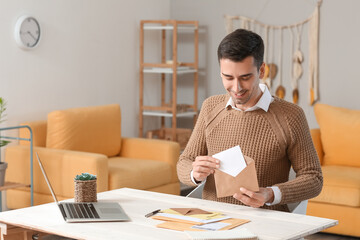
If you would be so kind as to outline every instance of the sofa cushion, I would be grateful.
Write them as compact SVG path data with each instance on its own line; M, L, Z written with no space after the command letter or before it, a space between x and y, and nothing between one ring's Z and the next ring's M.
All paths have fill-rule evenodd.
M96 153L100 153L111 157L119 154L121 145L121 121L120 106L116 104L110 105L79 108L75 108L66 110L54 111L48 114L47 134L46 143L47 148L63 149L89 152Z
M145 190L167 184L171 182L172 176L171 166L164 162L152 160L135 159L120 157L113 157L108 159L109 173L109 190L126 187Z
M315 198L311 201L333 204L349 206L354 207L360 207L360 168L353 167L339 166L323 166L322 170L324 182L322 192Z
M316 104L314 108L316 118L320 128L321 135L321 139L323 146L324 156L323 165L334 165L353 166L360 167L360 159L358 151L360 144L360 110L353 110L321 104Z

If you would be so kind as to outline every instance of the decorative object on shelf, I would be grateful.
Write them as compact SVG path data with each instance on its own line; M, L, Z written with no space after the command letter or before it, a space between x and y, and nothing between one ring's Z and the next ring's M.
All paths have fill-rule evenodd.
M180 113L185 112L187 112L190 108L191 110L191 105L187 104L177 104L176 107L176 111ZM166 104L165 105L165 106L170 107L172 107L172 104L170 103ZM173 110L168 110L166 111L171 113L172 111Z
M195 122L198 112L197 104L198 74L198 21L158 20L142 20L140 23L140 47L139 102L139 137L143 137L145 131L148 138L156 138L169 140L179 142L183 149L187 142L188 138L183 138L183 131L177 128L178 118L183 117L192 117ZM145 41L144 31L158 31L161 35L161 60L155 63L144 62ZM161 93L159 106L151 106L144 104L150 101L144 101L144 91L147 74L158 74L161 81ZM178 36L184 31L189 32L194 35L193 41L194 51L194 60L190 62L181 62L178 58ZM189 104L178 104L178 88L181 83L180 75L184 75L193 80L193 103ZM144 116L160 117L160 128L155 130L144 130ZM166 97L166 91L171 88L171 93ZM164 118L171 118L171 122L166 122ZM167 80L170 80L170 87L166 86ZM191 129L187 129L186 133L191 132ZM167 38L171 35L170 40ZM164 126L171 124L171 126Z
M3 186L5 182L5 175L8 164L5 162L0 161L0 186ZM5 121L5 116L6 116L4 112L6 111L6 106L7 104L5 100L1 97L0 98L0 124ZM10 141L4 140L1 139L1 134L0 136L0 148L5 146L10 143ZM0 153L1 155L1 150ZM1 156L0 158L1 160Z
M294 43L293 32L294 28L296 31L296 50L292 49L289 50L291 57L290 64L293 68L290 70L292 90L293 88L292 97L293 103L298 103L299 97L299 93L298 82L302 75L303 69L302 64L304 60L304 53L300 50L301 46L300 40L302 35L302 30L304 25L308 24L308 38L309 42L308 65L309 104L312 105L319 100L319 29L319 13L322 0L318 0L314 12L306 19L298 23L287 25L272 25L264 23L254 19L243 16L235 16L225 15L226 27L227 34L238 28L243 28L254 31L264 36L265 49L269 48L265 53L264 60L269 69L267 77L261 81L270 87L269 88L271 91L271 85L276 74L271 74L272 71L271 64L275 64L267 53L274 51L275 40L273 37L270 44L269 35L274 36L276 31L280 33L279 41L282 41L282 33L284 29L288 29L291 34L291 47ZM285 89L281 81L281 73L283 70L280 57L277 69L279 73L280 82L278 87L276 90L276 95L285 97ZM284 49L284 47L281 43L279 47L281 53ZM271 81L271 75L273 78Z
M146 136L147 138L154 139L161 139L173 141L172 130L171 128L160 128L162 129L150 130L152 131L147 131ZM191 129L179 128L177 128L176 131L176 140L180 145L180 149L184 149L191 135L192 131Z
M14 35L16 43L23 49L30 49L35 48L38 44L41 36L40 25L36 18L33 17L28 15L24 15L20 17L19 17L15 25L15 28Z
M87 173L83 173L80 175L76 175L75 180L74 178L75 186L75 202L96 202L97 200L97 186L96 182L97 180L95 175Z

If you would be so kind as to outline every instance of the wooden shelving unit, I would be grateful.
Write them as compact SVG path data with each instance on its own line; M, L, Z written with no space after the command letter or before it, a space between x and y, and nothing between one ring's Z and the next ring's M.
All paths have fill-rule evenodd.
M177 141L181 134L190 135L191 129L177 129L177 118L182 117L193 117L195 123L198 112L198 108L197 104L198 98L198 21L155 20L144 20L140 22L140 62L139 105L139 138L144 136L143 128L144 120L144 116L157 116L161 118L161 129L157 129L146 134L147 137L152 137L155 135L159 138L170 140ZM161 62L157 63L148 63L144 62L144 31L161 31ZM144 105L144 82L145 74L161 74L161 106L150 106ZM177 99L177 92L178 76L182 74L187 74L192 75L194 92L193 95L193 104L187 105L179 110L179 105ZM194 62L180 62L178 58L178 35L183 31L192 31L194 34L193 42L194 48ZM166 59L166 50L167 36L166 31L171 31L172 41L171 45L172 51L172 56L170 64ZM165 99L166 87L166 74L171 75L172 89L170 102L166 103ZM165 126L165 118L171 118L171 135L168 130ZM182 139L181 145L182 149L184 144Z

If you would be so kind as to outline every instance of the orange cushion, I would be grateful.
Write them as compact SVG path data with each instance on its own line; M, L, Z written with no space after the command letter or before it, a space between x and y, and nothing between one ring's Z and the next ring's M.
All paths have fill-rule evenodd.
M360 144L360 110L353 110L321 104L316 104L314 108L316 118L320 128L322 145L323 143L324 158L323 165L334 165L353 166L360 167L360 159L358 151Z
M66 110L55 111L48 114L48 121L47 132L46 147L51 148L71 150L99 153L109 156L114 156L119 154L121 145L121 121L120 106L116 104L111 105L79 108L75 108Z
M318 196L311 201L313 201L334 204L355 207L360 207L360 168L353 167L339 166L323 166L322 170L324 182L322 191L319 196Z
M171 166L167 163L155 160L135 159L120 157L114 157L108 159L109 173L109 190L125 187L146 190L146 189L158 187L167 184L171 182L172 176Z
M345 206L340 205L319 203L311 201L310 200L307 206L307 211L306 215L307 215L338 220L338 225L322 230L322 232L336 233L337 234L353 236L353 237L349 237L333 236L333 239L341 239L345 240L345 238L350 240L360 239L355 237L360 237L360 208L356 208ZM329 239L327 236L323 239Z

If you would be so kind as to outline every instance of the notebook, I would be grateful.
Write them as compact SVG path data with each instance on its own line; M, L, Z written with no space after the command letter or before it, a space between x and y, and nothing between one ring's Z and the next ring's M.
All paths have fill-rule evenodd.
M101 222L126 221L130 221L130 219L121 207L118 202L88 202L84 203L64 202L58 202L58 201L51 185L44 168L38 155L38 153L36 153L37 158L42 172L52 195L62 214L65 221L70 223L83 222Z

